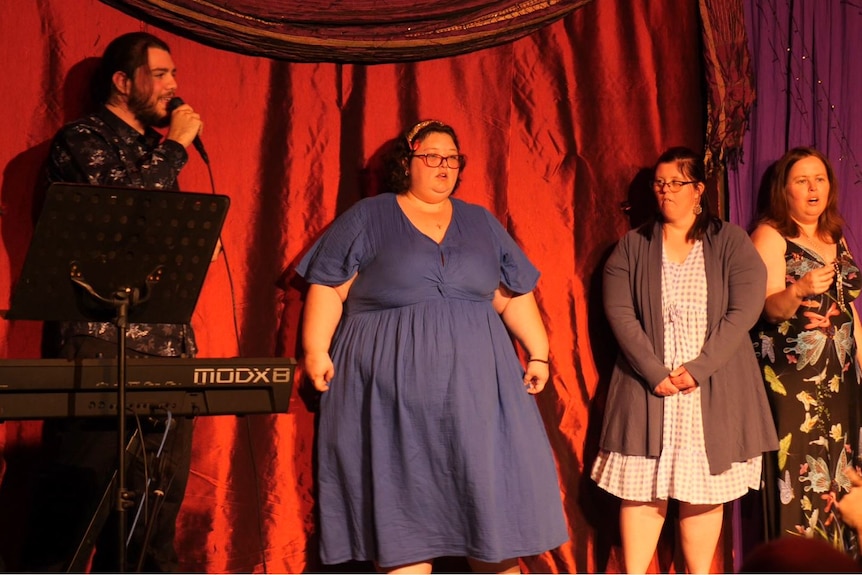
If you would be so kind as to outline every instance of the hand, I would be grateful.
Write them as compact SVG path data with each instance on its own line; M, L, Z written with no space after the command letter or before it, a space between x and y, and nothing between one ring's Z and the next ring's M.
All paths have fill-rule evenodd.
M669 375L657 385L653 391L654 394L661 397L665 397L673 395L679 393L679 389L672 383Z
M332 360L327 352L312 352L306 354L303 360L303 369L306 375L312 383L317 391L321 392L325 392L329 390L329 383L333 377L335 372Z
M166 138L176 141L185 147L191 145L195 138L201 134L203 129L203 124L199 114L195 112L189 104L182 104L172 111L170 118L170 126Z
M833 265L827 265L811 270L790 286L794 289L797 296L804 299L824 293L828 290L834 279L835 271Z
M549 378L549 365L545 363L533 361L527 363L525 374L523 379L526 390L529 394L537 394L541 392L545 386Z
M862 524L862 488L862 477L854 468L846 467L844 473L850 480L852 485L851 490L835 503L838 508L845 523L854 529L858 529Z
M690 393L696 389L698 384L684 366L680 366L669 374L670 381L681 393L686 394Z

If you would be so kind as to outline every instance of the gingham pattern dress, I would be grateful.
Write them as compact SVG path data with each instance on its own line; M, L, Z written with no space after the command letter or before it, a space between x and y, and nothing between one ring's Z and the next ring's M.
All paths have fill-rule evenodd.
M730 469L718 475L710 475L704 440L701 406L701 390L699 386L693 392L664 397L662 452L658 458L625 455L613 452L600 452L593 468L592 477L603 489L625 500L646 502L671 498L694 504L716 504L734 500L746 493L749 488L759 489L761 470L761 456L734 464ZM665 342L664 362L670 371L700 355L708 325L707 312L707 290L702 241L697 241L683 263L671 262L663 251L662 258L662 303Z

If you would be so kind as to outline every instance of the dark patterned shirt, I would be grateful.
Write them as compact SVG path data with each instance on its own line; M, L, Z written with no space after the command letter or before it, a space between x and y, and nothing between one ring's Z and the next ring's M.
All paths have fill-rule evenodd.
M46 167L48 182L85 183L96 185L151 189L178 190L177 177L189 158L183 145L171 140L162 140L161 134L150 128L143 135L103 106L98 112L64 126L54 138ZM128 332L127 345L129 349L140 353L162 356L194 356L197 350L191 325L130 323ZM112 323L86 322L65 322L60 325L61 344L70 337L84 335L117 342L117 329Z

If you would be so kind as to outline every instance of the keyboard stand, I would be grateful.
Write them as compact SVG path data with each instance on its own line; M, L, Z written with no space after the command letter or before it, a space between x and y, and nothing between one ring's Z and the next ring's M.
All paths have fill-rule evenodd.
M84 534L66 571L68 573L84 573L92 556L97 540L101 533L112 507L117 481L117 472L115 471L105 490ZM138 431L136 430L130 439L125 450L127 455L132 455L141 445Z

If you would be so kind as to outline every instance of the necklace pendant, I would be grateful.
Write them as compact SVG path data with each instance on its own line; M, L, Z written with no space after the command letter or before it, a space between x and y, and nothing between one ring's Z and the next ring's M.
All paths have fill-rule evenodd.
M833 266L835 273L835 279L838 304L840 309L846 314L848 311L845 304L843 288L843 278L841 272L841 268L838 261L833 262Z

